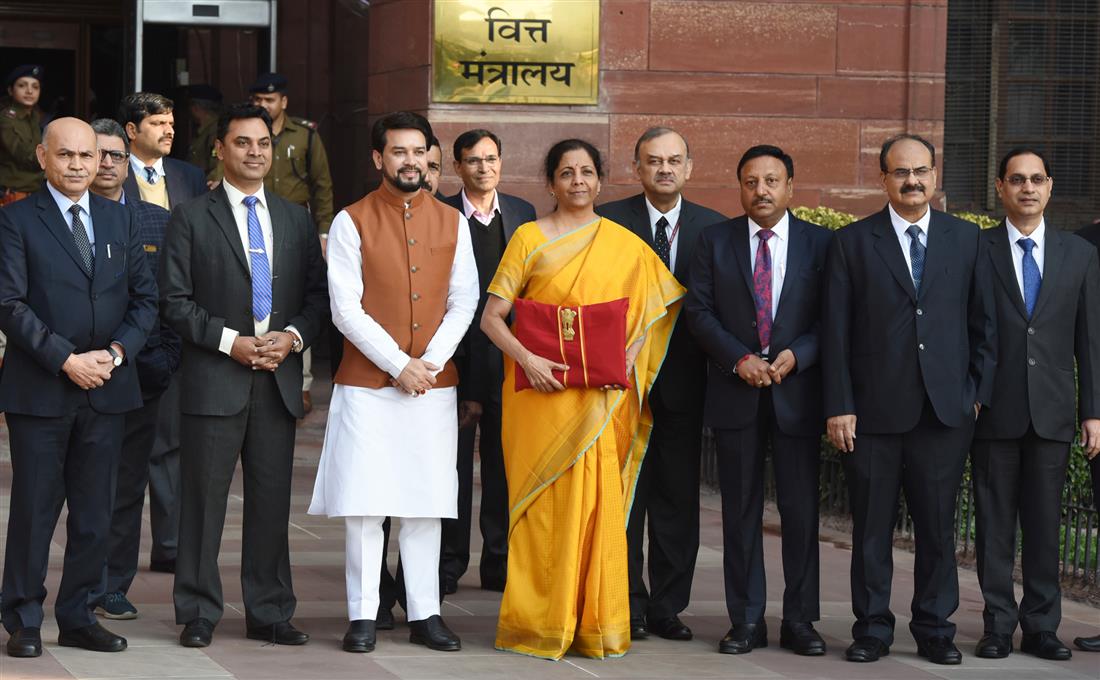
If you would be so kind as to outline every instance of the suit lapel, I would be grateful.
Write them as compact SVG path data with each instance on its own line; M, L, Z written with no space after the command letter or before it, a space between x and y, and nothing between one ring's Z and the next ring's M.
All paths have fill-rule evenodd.
M285 246L287 230L289 226L289 217L282 202L271 193L267 193L268 207L272 228L272 247L271 270L273 280L279 272L279 265Z
M929 208L931 213L928 232L925 265L921 287L921 296L925 293L936 280L945 272L949 254L954 250L954 225L949 221L940 219L939 214Z
M1037 317L1046 305L1048 301L1056 292L1057 284L1063 269L1063 261L1065 257L1065 245L1062 235L1048 224L1045 231L1044 264L1039 296L1032 314L1032 318Z
M731 236L731 246L735 263L741 272L746 286L750 294L754 293L752 264L750 260L748 219L744 216L736 220Z
M68 254L81 272L88 276L88 272L84 268L83 260L76 248L72 233L69 229L57 205L47 188L39 193L37 198L40 217L50 232Z
M872 233L876 238L874 249L884 261L888 269L897 282L909 296L912 301L916 303L917 297L911 274L907 266L887 211L883 210L876 216L876 220L872 228Z
M242 241L227 198L224 188L210 192L209 212L220 228L228 243L230 250L234 253L246 276L250 278L250 273Z
M1007 230L1004 221L997 227L991 240L991 246L989 256L992 260L994 269L1018 312L1024 319L1028 318L1025 305L1017 278L1011 252L1012 244L1008 242Z
M123 189L128 201L133 200L141 200L140 190L136 181L132 164L128 168L129 172L125 180L124 179Z
M786 269L775 319L776 323L780 319L785 309L791 306L785 302L788 298L797 295L799 286L798 282L806 263L807 256L805 238L803 232L803 226L793 216L789 216L789 223L786 262Z
M98 208L94 195L89 202L89 209L92 214L92 222L95 233L96 240L95 255L93 259L93 282L98 279L106 266L111 253L109 244L113 241L121 241L114 238L113 230L106 217Z
M686 281L690 266L689 258L699 231L696 218L697 214L694 204L689 203L686 199L681 198L682 203L679 218L679 228L677 234L677 254L674 269L674 274L677 279L682 282Z
M164 161L166 188L168 196L169 208L170 209L183 202L188 198L185 184L183 174L169 164L170 159L165 158Z
M505 244L509 243L517 228L521 226L515 222L515 218L512 211L512 206L505 196L498 191L498 200L502 223Z
M633 218L628 226L635 234L641 238L652 248L654 248L654 241L648 213L645 203L644 193L632 197L630 205Z

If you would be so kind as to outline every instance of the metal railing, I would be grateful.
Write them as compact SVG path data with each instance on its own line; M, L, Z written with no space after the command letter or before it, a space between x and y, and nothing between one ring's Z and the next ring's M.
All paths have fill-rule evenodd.
M1060 557L1063 583L1084 589L1090 596L1100 596L1100 519L1089 495L1076 496L1068 486L1063 493L1060 533ZM846 516L850 515L847 490L841 461L835 453L823 453L820 472L820 511L823 516ZM973 489L967 473L959 491L955 521L957 555L964 558L974 558L975 520ZM712 433L705 429L703 437L702 464L702 482L714 490L719 488L715 439ZM912 521L908 514L903 491L899 504L895 536L910 542L914 536ZM766 496L774 500L774 479L770 472L771 463L769 459L765 480Z

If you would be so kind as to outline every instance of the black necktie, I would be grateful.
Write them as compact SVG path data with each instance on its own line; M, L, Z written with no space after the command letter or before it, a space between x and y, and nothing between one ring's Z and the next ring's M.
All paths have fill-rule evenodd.
M72 236L76 247L81 256L86 273L91 274L93 270L92 265L93 258L91 244L87 233L80 216L81 207L75 204L70 207L69 211L72 216Z
M666 267L671 269L670 264L670 245L666 231L669 223L665 217L661 216L656 224L656 231L654 241L654 248Z

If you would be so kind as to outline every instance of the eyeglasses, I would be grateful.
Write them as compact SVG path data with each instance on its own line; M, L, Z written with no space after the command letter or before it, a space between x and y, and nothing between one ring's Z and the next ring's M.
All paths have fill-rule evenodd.
M906 181L911 174L922 180L929 178L933 170L932 168L926 166L922 166L913 169L899 168L888 172L893 178L899 181Z
M475 168L479 166L483 163L488 166L494 166L499 162L500 158L496 156L487 156L483 158L475 157L467 157L462 160L463 164L470 168Z
M100 150L99 153L100 161L103 162L109 157L113 164L119 164L124 162L129 158L129 153L127 152L112 150Z
M1037 187L1045 185L1049 181L1050 177L1044 175L1036 174L1029 176L1018 174L1014 174L1007 177L1005 181L1015 187L1023 187L1029 180L1032 185Z

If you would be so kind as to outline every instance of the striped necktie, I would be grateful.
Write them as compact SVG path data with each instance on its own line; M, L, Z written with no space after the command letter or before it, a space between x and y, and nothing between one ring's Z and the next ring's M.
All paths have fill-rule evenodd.
M926 246L922 244L919 237L922 232L921 228L914 224L908 227L907 232L910 238L910 256L912 272L912 277L915 291L919 294L923 276L925 262Z
M272 304L272 286L270 265L265 246L262 230L256 208L258 200L256 196L248 196L243 200L247 207L247 221L252 284L252 305L253 315L256 321L261 321L270 315Z

